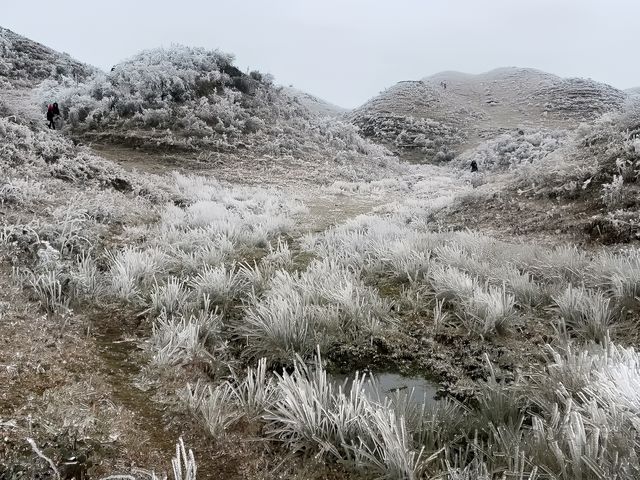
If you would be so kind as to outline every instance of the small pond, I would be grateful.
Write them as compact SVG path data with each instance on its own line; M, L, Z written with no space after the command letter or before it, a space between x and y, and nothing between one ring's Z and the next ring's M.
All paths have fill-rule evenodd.
M421 377L404 376L396 373L380 372L366 375L373 378L373 382L368 381L364 382L364 391L367 396L373 399L382 399L387 398L392 399L399 394L402 396L411 394L410 403L417 405L436 403L435 397L439 387L438 383L430 381ZM331 377L336 387L345 384L345 393L349 392L354 378L354 374L347 375L332 375Z

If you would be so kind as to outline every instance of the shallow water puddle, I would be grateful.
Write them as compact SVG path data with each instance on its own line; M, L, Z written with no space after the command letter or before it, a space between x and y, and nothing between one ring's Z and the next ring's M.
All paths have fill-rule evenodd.
M367 381L363 382L363 389L366 396L375 400L393 399L399 397L409 396L409 403L416 405L431 404L436 402L436 394L439 388L439 384L420 377L404 376L396 373L380 372L367 374ZM344 389L345 393L349 393L353 384L354 374L346 375L332 375L331 378L336 387L344 385Z

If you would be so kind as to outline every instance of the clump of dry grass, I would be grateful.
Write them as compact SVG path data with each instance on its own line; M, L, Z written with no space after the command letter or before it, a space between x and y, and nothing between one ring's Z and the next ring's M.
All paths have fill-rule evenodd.
M611 299L605 297L602 292L588 290L583 287L576 288L570 285L559 295L553 298L560 317L570 332L588 341L590 340L603 341L608 337L609 331L616 327L617 316L615 310L611 304Z
M312 262L305 271L291 273L281 270L276 272L263 294L252 296L244 318L232 326L236 338L245 343L244 354L256 358L266 357L272 362L289 363L296 354L309 359L319 344L322 352L336 342L369 340L380 331L384 325L389 323L390 305L378 296L374 289L365 286L359 278L358 273L337 263L325 260Z

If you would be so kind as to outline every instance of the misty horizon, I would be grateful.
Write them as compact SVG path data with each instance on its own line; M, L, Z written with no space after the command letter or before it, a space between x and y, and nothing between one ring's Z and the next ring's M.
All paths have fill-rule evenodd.
M478 74L504 67L531 68L564 77L589 78L623 90L640 86L640 65L629 63L634 33L633 19L640 15L640 5L624 0L602 4L571 0L560 5L550 0L513 5L505 0L500 0L481 6L467 0L454 5L430 5L414 0L405 0L391 7L382 2L351 1L301 5L291 0L279 0L266 5L252 0L239 7L222 4L203 4L190 0L181 3L181 10L176 12L170 1L129 4L120 0L113 2L108 10L96 11L76 0L62 4L10 5L4 7L2 26L105 71L142 50L179 44L226 52L235 55L237 68L273 74L278 84L293 87L341 107L355 108L399 81L416 80L442 72L451 71Z

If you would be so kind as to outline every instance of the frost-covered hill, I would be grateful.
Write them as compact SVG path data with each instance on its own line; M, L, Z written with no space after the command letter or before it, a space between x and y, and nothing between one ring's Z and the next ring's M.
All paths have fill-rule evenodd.
M310 111L322 116L338 117L348 112L348 109L338 106L293 87L283 87L282 89L283 93L294 101L306 107Z
M85 82L78 85L68 79L44 81L39 89L42 105L52 98L58 99L71 133L81 141L122 145L156 151L180 153L223 164L234 164L244 160L266 164L281 173L296 168L304 175L318 174L318 168L322 166L325 176L344 179L377 178L386 170L379 165L388 166L395 162L384 148L361 137L355 126L348 122L318 114L320 104L327 111L329 105L307 95L302 99L274 85L271 77L256 71L246 75L233 65L233 56L222 52L181 46L144 51L117 65L109 73L99 72Z
M475 75L456 72L444 72L416 81L401 82L390 88L350 114L350 119L361 128L364 134L377 139L416 160L448 160L465 150L499 134L514 130L573 129L582 121L593 120L605 112L619 109L628 95L610 86L590 80L575 78L563 78L537 70L511 67L497 69L483 74Z
M625 92L631 95L640 95L640 87L635 87L625 90Z
M0 88L4 87L29 88L46 79L52 79L61 80L66 77L74 81L84 81L97 70L93 67L72 59L68 54L60 53L50 48L21 36L7 29L0 27Z

